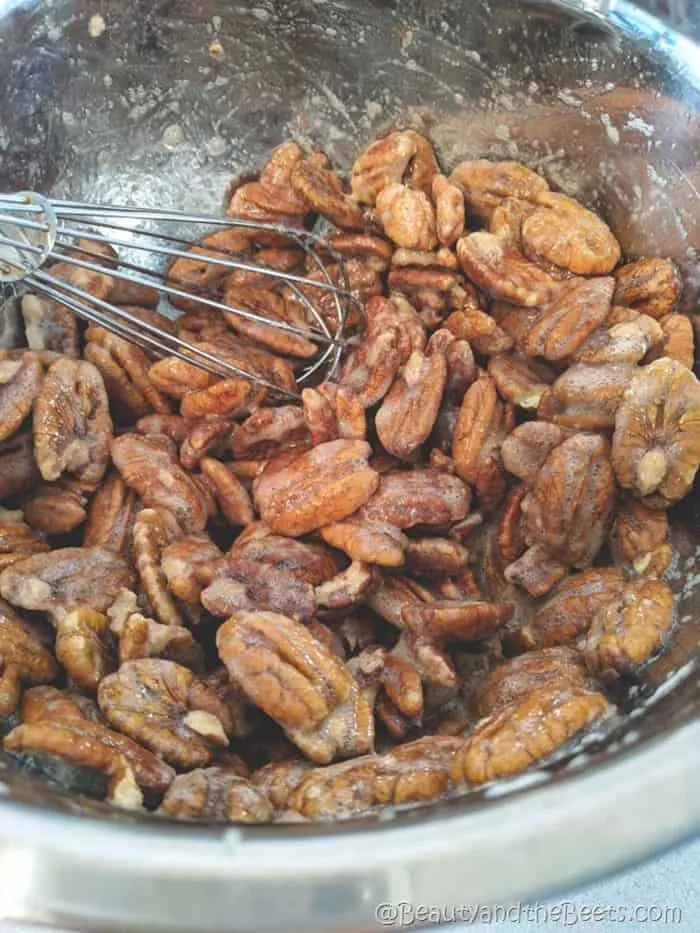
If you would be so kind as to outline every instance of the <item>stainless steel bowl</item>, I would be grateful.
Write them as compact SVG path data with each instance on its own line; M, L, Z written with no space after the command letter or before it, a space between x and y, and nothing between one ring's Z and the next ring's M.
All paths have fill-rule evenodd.
M256 5L218 0L0 1L0 188L32 188L76 198L215 209L231 176L262 162L269 150L289 134L324 147L340 166L347 167L360 146L391 126L408 123L427 129L447 165L467 156L512 157L540 166L552 183L603 211L629 254L674 256L684 267L686 311L694 310L700 285L700 58L697 47L625 2L494 0L256 0ZM0 762L0 912L6 917L40 920L84 930L353 930L374 928L379 903L441 905L500 903L554 893L631 864L693 835L700 825L700 797L695 789L700 762L697 596L699 498L691 497L674 515L679 625L667 655L652 666L646 685L607 732L536 773L498 789L426 808L333 826L195 827L118 814L21 771L9 759Z

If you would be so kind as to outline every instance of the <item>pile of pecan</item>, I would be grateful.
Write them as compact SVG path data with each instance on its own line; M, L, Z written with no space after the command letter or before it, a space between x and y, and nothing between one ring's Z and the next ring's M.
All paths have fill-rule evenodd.
M9 754L70 762L98 773L105 798L120 806L194 819L260 822L348 817L387 805L425 802L515 774L578 738L587 725L611 714L610 683L643 677L645 663L662 649L674 619L673 596L663 577L672 558L665 510L688 494L700 461L700 387L695 377L692 321L678 311L683 282L673 262L659 257L623 262L618 242L602 219L515 162L469 161L444 176L428 139L407 129L378 140L359 157L346 184L317 151L307 156L295 142L279 147L256 180L233 185L226 208L231 217L308 229L321 218L327 224L331 275L340 284L342 265L365 322L361 340L345 358L339 379L303 389L301 404L290 404L240 378L218 379L177 358L154 359L100 327L82 328L66 307L37 295L23 295L18 344L0 352L0 710ZM273 327L275 321L310 324L300 293L252 270L234 272L202 262L202 254L242 257L317 278L318 268L282 234L233 226L203 240L167 271L184 293L174 322L157 310L158 293L114 277L115 254L87 239L101 273L59 264L52 274L164 327L284 389L295 389L298 370L316 351L312 340ZM259 314L256 322L200 304L202 294ZM330 327L335 321L332 302L308 288Z

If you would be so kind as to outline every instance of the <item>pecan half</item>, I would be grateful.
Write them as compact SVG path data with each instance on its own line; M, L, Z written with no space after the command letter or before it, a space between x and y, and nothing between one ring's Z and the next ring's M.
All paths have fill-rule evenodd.
M692 372L674 360L662 358L641 369L627 387L616 414L612 450L612 460L618 482L639 497L655 496L662 505L676 502L689 492L700 461L700 385Z
M559 684L532 693L524 700L511 704L480 723L465 746L456 753L451 775L455 784L475 785L520 773L564 744L588 725L608 712L610 706L604 695L581 687L569 687Z
M291 447L307 445L309 437L303 412L297 405L287 405L274 408L260 408L233 430L231 439L233 455L237 459L257 459L269 457L273 454Z
M33 425L35 458L44 480L50 482L68 473L87 486L96 485L102 478L106 470L112 438L112 423L109 412L109 402L102 377L98 370L90 363L62 358L50 366L35 402Z
M254 511L251 497L247 490L236 476L229 464L225 464L206 456L201 462L201 469L204 476L210 481L214 494L224 516L229 524L235 526L247 525L254 520Z
M464 196L461 190L444 176L437 173L433 179L432 188L432 196L435 204L437 236L440 242L446 246L451 246L463 235L465 220L465 211Z
M8 511L0 507L0 569L7 567L33 554L47 553L49 546L42 533L34 530L25 522L22 511Z
M159 658L170 661L199 673L204 670L204 652L189 630L179 626L162 624L137 612L132 612L123 622L110 624L111 631L119 638L119 663L146 658Z
M0 360L0 442L14 434L21 426L31 411L36 397L41 387L43 376L43 368L39 360L29 353L25 353L19 360Z
M7 717L15 711L19 703L21 683L40 684L49 683L57 678L58 668L52 655L8 603L0 599L0 662L2 666L2 689L0 689L0 716Z
M546 305L556 296L560 286L542 267L532 262L512 247L505 246L498 237L490 233L478 232L461 238L457 244L457 256L467 277L494 298L500 299L527 307Z
M488 222L494 211L505 199L512 198L534 202L540 194L548 190L547 182L531 170L517 162L511 161L493 162L485 160L475 160L459 163L450 176L450 182L462 190L468 206L479 219Z
M544 363L526 359L515 354L504 353L492 356L488 362L488 373L495 385L501 398L510 403L526 410L536 409L544 393L555 378L555 372Z
M623 567L628 574L662 576L670 563L672 551L668 541L668 521L665 511L646 508L640 501L626 501L618 509L610 537L611 551L616 564Z
M632 308L657 320L676 310L683 288L682 280L679 269L671 259L651 258L625 264L615 272L616 286L613 303Z
M303 414L313 446L338 439L365 440L367 427L364 407L360 399L346 387L327 382L315 388L307 388L302 391Z
M361 561L388 567L402 566L405 560L405 550L408 544L408 538L394 525L386 522L364 521L350 517L344 521L325 526L320 529L321 536L329 545L343 551L354 561Z
M463 519L469 512L471 497L469 488L458 478L433 469L418 469L411 471L403 471L388 473L381 476L377 491L361 509L358 516L362 521L385 522L402 529L420 525L442 525Z
M229 555L224 564L217 572L215 578L201 593L201 600L206 609L218 618L226 619L239 610L267 610L303 620L311 618L316 608L313 588L308 582L279 567L272 567L267 564Z
M542 313L521 344L523 352L528 356L541 356L550 361L560 361L572 356L581 346L589 335L604 323L610 312L615 279L608 276L573 283L564 287L552 304L543 309Z
M183 616L168 588L167 580L161 566L162 556L167 546L180 537L181 529L171 514L162 509L147 508L139 510L134 521L132 546L134 562L145 598L151 614L158 620L169 625L184 625Z
M273 534L262 522L252 524L237 538L229 552L232 557L242 557L279 568L315 586L333 577L340 568L335 556L321 544L304 542Z
M272 817L272 807L262 792L232 770L220 767L210 767L203 769L197 769L187 774L177 776L168 789L158 811L163 814L180 818L201 819L218 822L261 823L270 821Z
M417 134L410 131L393 132L386 137L375 142L362 153L353 166L351 176L351 186L353 194L358 201L369 204L374 204L380 192L390 184L402 182L411 160L417 153Z
M22 296L20 307L24 323L25 336L28 347L33 350L42 350L55 352L67 357L77 357L79 347L77 317L67 308L58 302L39 295L29 293Z
M340 377L340 386L355 394L365 408L370 408L385 396L392 384L401 362L399 343L401 334L399 328L395 327L366 333L358 346L349 354L343 366Z
M298 536L347 517L367 502L378 487L379 475L369 467L367 459L371 451L369 445L362 441L338 440L321 444L307 452L291 458L285 456L270 461L263 472L254 482L254 502L263 520L275 532L290 536Z
M56 645L56 656L76 686L90 693L94 693L100 681L113 667L105 639L108 628L108 618L101 613L84 607L68 613L57 622Z
M647 361L651 361L663 357L671 358L692 370L695 363L695 341L693 327L690 318L682 314L669 314L659 320L661 331L661 338L650 352Z
M33 453L33 441L30 433L19 433L0 443L0 499L5 500L30 490L40 482L41 478Z
M118 471L111 471L91 501L83 541L84 546L103 546L124 555L130 546L132 530L137 507L136 493L126 485Z
M104 678L98 687L98 703L106 719L116 728L153 751L169 764L182 769L202 767L209 763L215 746L227 747L231 723L226 709L213 691L195 677L191 671L171 661L156 659L143 659L123 663L117 672Z
M422 250L432 250L437 244L435 211L429 197L421 191L399 184L391 183L379 193L376 203L377 220L385 235L401 248Z
M526 422L514 429L502 444L501 453L503 463L510 472L531 486L535 483L538 475L552 450L570 436L571 432L559 426L543 422Z
M301 160L295 164L290 177L290 184L299 197L308 204L313 211L328 219L334 224L344 230L354 231L362 229L364 224L363 214L353 199L344 192L342 184L335 173L328 169L315 165L311 161Z
M642 360L651 348L655 348L663 342L664 334L659 324L650 317L627 308L613 306L603 326L594 331L574 353L572 359L579 362L596 365L611 363L636 363Z
M542 395L536 412L541 419L570 428L585 430L594 430L610 428L615 424L616 413L626 390L639 369L632 363L613 363L597 366L578 363L566 369Z
M231 310L223 312L226 319L234 330L276 353L297 357L304 359L314 356L317 351L316 345L305 337L279 328L273 325L278 322L293 324L298 323L290 318L284 300L278 295L266 288L260 287L240 286L228 280L223 300L228 307L254 315L254 319L247 318ZM262 324L264 320L269 320L271 324Z

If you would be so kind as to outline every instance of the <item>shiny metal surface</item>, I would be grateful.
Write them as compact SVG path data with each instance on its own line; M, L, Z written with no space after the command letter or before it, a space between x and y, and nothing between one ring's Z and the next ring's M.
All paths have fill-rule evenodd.
M603 211L629 254L673 255L684 267L686 311L695 310L700 289L700 58L696 45L626 3L580 0L562 2L418 0L297 0L248 4L215 0L55 0L51 2L0 3L0 149L0 191L33 188L56 197L200 211L216 209L232 176L262 162L269 150L288 135L324 147L339 166L347 167L360 146L391 126L409 124L429 131L446 166L471 155L518 158L540 167L552 183ZM519 783L426 808L331 827L197 828L123 815L17 771L10 760L0 761L0 906L9 917L45 920L82 930L353 930L374 928L379 902L482 903L540 896L613 871L688 837L700 829L700 798L695 790L700 757L700 686L697 675L700 496L693 496L675 515L678 556L673 583L679 595L679 625L668 654L652 666L645 689L623 699L622 714L606 733ZM105 30L91 37L90 17L99 11Z

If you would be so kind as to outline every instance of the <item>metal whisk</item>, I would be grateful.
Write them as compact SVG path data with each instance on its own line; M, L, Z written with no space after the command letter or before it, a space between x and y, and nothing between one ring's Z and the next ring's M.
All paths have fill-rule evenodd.
M183 299L312 340L320 352L297 373L297 384L302 384L322 372L326 379L336 374L347 341L344 332L350 304L356 301L350 293L342 257L322 238L310 231L269 223L180 212L85 204L63 200L49 200L33 192L0 195L0 283L22 282L33 290L60 303L85 320L106 329L152 353L163 356L174 356L222 378L243 377L286 397L299 398L298 393L280 387L156 326L51 274L45 267L57 261L157 290L163 298ZM225 228L240 228L242 232L266 231L283 235L305 253L312 268L319 270L318 280L216 253L197 252L196 260L228 269L259 273L286 285L305 308L313 325L306 327L271 319L197 293L191 286L181 288L166 276L171 260L192 258L191 248L196 243L177 234L183 228L210 231ZM81 239L143 255L143 261L110 260L108 266L96 260L96 255L78 244ZM333 331L309 296L309 289L330 293L335 321ZM331 256L339 274L335 282L321 254ZM143 223L156 226L155 231L142 228Z

